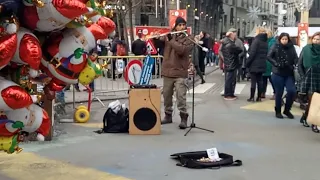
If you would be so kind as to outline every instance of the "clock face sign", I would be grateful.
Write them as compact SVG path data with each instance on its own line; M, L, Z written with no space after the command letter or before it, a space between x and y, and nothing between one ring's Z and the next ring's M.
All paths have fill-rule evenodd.
M129 62L127 67L126 68L125 75L125 79L128 83L129 85L138 84L140 80L142 71L142 62L139 60L133 60Z

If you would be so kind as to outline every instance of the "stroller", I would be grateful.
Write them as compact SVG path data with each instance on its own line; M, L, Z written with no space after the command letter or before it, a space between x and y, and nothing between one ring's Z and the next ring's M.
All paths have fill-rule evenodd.
M298 82L298 90L299 94L304 96L307 97L307 101L305 111L302 116L300 120L300 124L301 123L306 127L310 127L307 122L307 119L310 106L310 102L311 98L310 98L314 92L320 92L320 64L316 64L309 68L305 74ZM320 133L320 131L319 127L315 125L311 125L312 129L312 131L316 133Z

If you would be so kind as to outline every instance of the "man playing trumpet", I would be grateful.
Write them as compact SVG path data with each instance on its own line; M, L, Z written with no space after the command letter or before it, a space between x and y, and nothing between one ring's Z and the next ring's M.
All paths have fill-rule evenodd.
M187 91L186 78L188 78L189 59L189 55L193 47L193 42L189 38L186 33L183 32L179 33L169 34L165 36L159 37L156 39L159 40L164 41L164 56L162 65L163 85L163 92L165 112L165 116L163 120L162 119L162 124L167 124L172 123L173 101L173 95L175 89L178 110L180 111L181 122L179 126L180 129L184 129L187 128L188 113L187 112L186 95ZM186 20L181 17L177 17L175 24L172 31L174 32L186 30ZM156 34L159 36L161 34Z

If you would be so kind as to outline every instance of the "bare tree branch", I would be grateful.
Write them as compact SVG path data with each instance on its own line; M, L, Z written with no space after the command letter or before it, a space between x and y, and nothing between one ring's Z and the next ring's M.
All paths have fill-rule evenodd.
M132 4L132 0L119 0L122 1L123 5L124 3L126 8L123 12L125 16L128 12L130 8L131 8L131 10L138 6L142 3L142 0L141 0L133 5ZM131 7L130 6L131 4Z

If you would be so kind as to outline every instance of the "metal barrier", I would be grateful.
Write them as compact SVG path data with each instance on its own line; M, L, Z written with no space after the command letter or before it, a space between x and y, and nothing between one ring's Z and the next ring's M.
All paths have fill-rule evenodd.
M128 63L132 60L139 60L143 61L146 56L99 56L97 61L103 68L103 75L94 81L94 86L93 99L97 100L105 107L104 103L100 100L99 96L106 95L112 93L115 95L121 95L122 92L124 96L127 95L129 87L128 83L124 80L124 70ZM161 73L161 69L162 65L161 61L163 56L156 55L158 56L150 56L156 59L151 83L156 84L161 87L162 86ZM122 64L118 62L123 62L121 68L117 65Z

